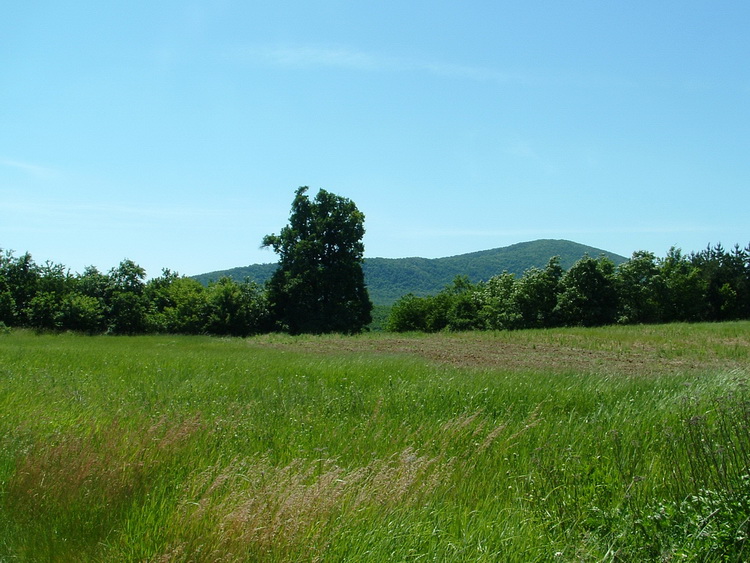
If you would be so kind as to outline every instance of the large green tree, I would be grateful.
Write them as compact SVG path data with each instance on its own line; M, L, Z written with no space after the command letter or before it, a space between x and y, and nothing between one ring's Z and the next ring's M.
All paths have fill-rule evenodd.
M615 283L619 300L618 322L623 324L660 322L664 319L663 305L660 301L665 292L664 279L660 274L655 254L647 251L635 251L630 260L618 265L616 272Z
M372 306L365 284L362 266L364 250L362 239L364 235L364 216L352 201L321 189L312 201L307 194L308 187L300 187L295 194L288 225L278 234L267 235L263 240L263 246L272 248L280 257L280 263L268 286L268 297L271 310L280 328L291 333L358 333L370 322Z
M615 265L609 258L602 256L596 259L586 256L577 262L566 272L561 276L559 284L560 290L555 311L564 324L571 326L600 326L614 323L617 311L617 295L615 283Z
M148 306L147 298L144 294L146 273L144 269L131 260L125 259L115 268L111 269L109 274L110 294L108 317L109 322L108 331L114 334L137 334L146 331L146 317Z

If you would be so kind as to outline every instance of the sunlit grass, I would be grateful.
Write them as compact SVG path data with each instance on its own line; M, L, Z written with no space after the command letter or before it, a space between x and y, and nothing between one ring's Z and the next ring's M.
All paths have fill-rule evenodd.
M40 335L19 331L0 336L0 560L43 561L347 561L428 560L451 561L537 561L744 560L750 514L750 393L746 386L750 323L548 330L490 334L400 336L396 347L386 334L351 338L265 336L250 340L159 336L125 338ZM481 360L462 367L434 361L432 350L460 346L483 350L514 346L532 356L535 349L601 353L600 369L559 369L542 361L504 366ZM635 358L648 372L616 371Z

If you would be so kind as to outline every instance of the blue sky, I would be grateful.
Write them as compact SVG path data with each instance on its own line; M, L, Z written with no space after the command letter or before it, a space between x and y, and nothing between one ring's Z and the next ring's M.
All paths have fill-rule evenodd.
M50 259L80 273L89 264L105 271L129 257L155 276L165 267L189 275L277 259L270 250L260 248L261 239L286 225L294 192L300 184L350 197L366 215L366 257L447 256L542 238L569 239L629 256L634 250L649 250L662 257L672 245L698 251L709 243L750 244L750 2L694 1L366 1L321 0L258 2L225 0L100 2L10 1L0 11L0 248L31 252L38 264Z

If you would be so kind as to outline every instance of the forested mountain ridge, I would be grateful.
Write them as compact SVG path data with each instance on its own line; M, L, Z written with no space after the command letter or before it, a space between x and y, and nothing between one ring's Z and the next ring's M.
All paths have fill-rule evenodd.
M486 280L505 271L519 275L531 267L544 268L551 257L559 255L561 267L566 270L585 255L595 258L604 254L616 264L624 263L627 258L604 250L565 240L542 239L519 243L509 246L436 259L418 258L366 258L363 266L366 282L371 299L375 305L390 305L404 295L411 293L418 296L436 294L451 283L456 276L465 275L474 283ZM249 279L261 284L270 278L279 265L273 263L252 265L197 275L192 277L204 284L225 276L238 281Z

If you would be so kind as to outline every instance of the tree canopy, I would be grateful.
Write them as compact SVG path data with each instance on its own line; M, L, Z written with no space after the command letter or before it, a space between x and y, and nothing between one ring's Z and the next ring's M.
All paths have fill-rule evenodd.
M296 190L288 225L278 233L264 236L263 246L270 247L279 255L279 266L268 284L269 305L280 329L294 334L305 333L358 333L371 321L372 305L365 284L362 266L364 251L364 215L351 200L321 189L312 201L307 194L308 187L304 186Z

